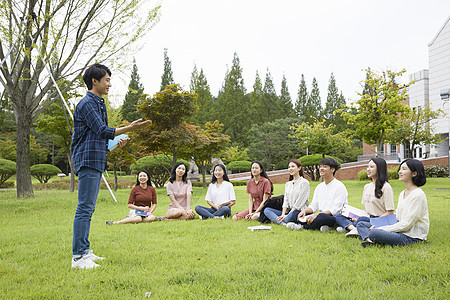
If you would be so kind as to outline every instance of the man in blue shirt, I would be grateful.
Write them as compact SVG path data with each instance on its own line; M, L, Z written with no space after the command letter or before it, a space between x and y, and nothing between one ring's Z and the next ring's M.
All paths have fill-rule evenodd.
M75 171L79 178L78 191L78 202L73 225L73 249L72 268L90 269L100 266L93 261L104 259L93 253L90 249L89 236L91 217L94 211L99 190L103 171L106 169L108 140L118 135L149 125L151 121L136 120L127 126L119 128L108 127L107 113L103 95L107 95L111 86L111 71L106 66L99 64L94 64L85 71L83 79L88 89L86 96L77 104L74 114L74 130L72 138L72 155ZM119 146L123 146L127 143L127 139L119 139Z

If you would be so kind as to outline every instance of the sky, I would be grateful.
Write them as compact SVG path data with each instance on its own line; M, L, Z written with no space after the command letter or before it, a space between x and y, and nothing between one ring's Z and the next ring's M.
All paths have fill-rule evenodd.
M325 103L330 75L334 74L338 88L349 102L357 99L367 66L376 71L388 69L399 71L405 67L407 75L428 68L428 45L450 15L450 1L446 0L307 0L229 0L225 1L209 0L162 0L161 20L144 38L144 47L134 55L145 93L152 95L159 91L164 65L164 48L168 48L168 55L172 63L172 69L175 82L181 84L184 89L189 89L191 75L194 65L205 72L213 96L217 95L223 83L226 71L231 65L234 53L238 54L243 72L244 83L248 92L252 92L256 71L264 81L267 69L271 73L278 95L280 91L282 78L285 74L292 101L295 103L302 73L310 92L313 77L317 78L323 103ZM118 105L126 92L130 71L120 75L111 91L115 96L112 100ZM403 81L407 81L409 76L404 76Z

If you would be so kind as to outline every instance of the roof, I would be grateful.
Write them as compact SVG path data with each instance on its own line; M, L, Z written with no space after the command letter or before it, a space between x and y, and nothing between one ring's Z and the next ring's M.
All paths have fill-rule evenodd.
M435 41L440 34L446 26L450 21L450 15L441 27L435 36L432 40L428 45L429 46L431 46Z

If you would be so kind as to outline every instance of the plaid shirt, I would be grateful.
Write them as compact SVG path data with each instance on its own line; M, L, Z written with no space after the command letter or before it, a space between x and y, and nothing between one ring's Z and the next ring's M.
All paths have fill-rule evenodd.
M108 127L108 120L104 100L91 92L87 92L86 96L77 104L74 114L74 130L72 138L72 156L75 172L77 175L81 167L87 167L95 169L102 172L106 169L107 159L107 153L108 139L114 139L115 133L115 128Z

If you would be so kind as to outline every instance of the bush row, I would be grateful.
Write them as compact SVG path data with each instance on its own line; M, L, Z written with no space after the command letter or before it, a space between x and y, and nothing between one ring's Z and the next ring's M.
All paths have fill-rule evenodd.
M400 178L398 176L398 167L391 167L387 169L390 181L391 180ZM367 177L367 173L366 170L363 170L359 172L358 171L357 176L358 180L362 181L367 180L368 182L369 178Z

